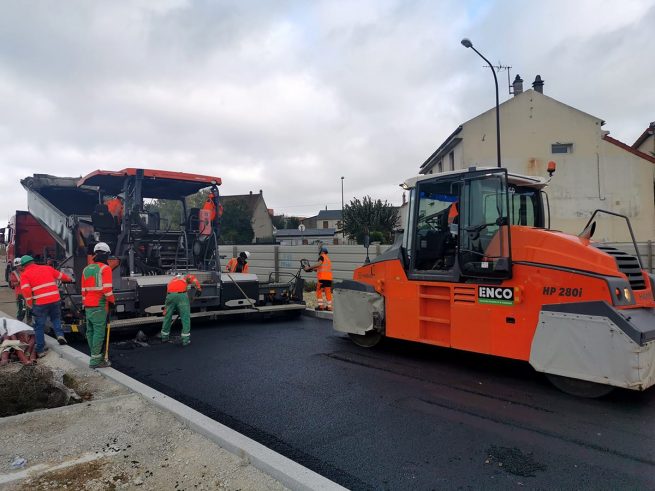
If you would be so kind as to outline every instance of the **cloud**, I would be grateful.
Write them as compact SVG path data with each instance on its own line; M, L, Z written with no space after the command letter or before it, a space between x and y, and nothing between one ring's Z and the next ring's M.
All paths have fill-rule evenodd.
M631 143L654 118L653 67L644 57L655 20L655 8L648 1L602 2L587 0L573 3L560 0L540 3L372 0L357 1L151 1L79 2L29 1L5 4L0 22L0 167L0 218L27 206L19 179L36 172L78 176L99 168L116 169L134 165L222 176L225 195L263 190L268 206L286 214L312 215L325 206L340 208L342 175L346 200L366 194L399 203L402 198L398 183L410 176L456 126L494 105L491 75L477 56L458 43L467 36L493 61L512 66L511 75L522 74L527 86L538 72L546 80L545 93L605 120L613 135ZM507 98L505 72L500 73L502 101Z

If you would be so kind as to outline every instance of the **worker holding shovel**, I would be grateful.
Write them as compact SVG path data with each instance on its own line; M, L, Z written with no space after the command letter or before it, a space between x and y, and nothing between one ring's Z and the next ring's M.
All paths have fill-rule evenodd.
M190 313L190 301L187 292L192 284L195 288L195 295L200 296L202 288L195 275L189 274L185 276L178 274L167 284L167 295L165 301L165 312L161 334L161 339L163 343L168 342L170 337L170 332L173 321L173 316L176 311L178 313L182 323L182 346L185 347L190 344L190 332L191 328Z
M106 243L100 242L94 246L93 262L86 266L83 271L81 289L86 321L86 335L90 350L91 356L89 367L94 368L101 368L110 366L108 359L103 359L103 348L109 309L115 302L112 284L112 271L108 264L110 249Z

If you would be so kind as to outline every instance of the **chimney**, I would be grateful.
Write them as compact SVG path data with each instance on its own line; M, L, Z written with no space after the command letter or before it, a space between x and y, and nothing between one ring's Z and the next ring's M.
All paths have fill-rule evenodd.
M250 190L249 194L251 195L254 193Z
M513 95L516 96L522 93L523 91L523 79L520 78L520 75L517 74L512 84L513 90Z
M538 92L543 94L543 89L544 81L542 80L540 75L536 75L536 77L532 85L533 89Z
M259 190L259 191L260 196L261 195L263 194L262 189Z

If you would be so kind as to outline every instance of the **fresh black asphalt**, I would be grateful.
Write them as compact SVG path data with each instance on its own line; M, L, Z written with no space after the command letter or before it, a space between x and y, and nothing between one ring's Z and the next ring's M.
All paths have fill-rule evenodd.
M332 328L330 321L304 317L281 321L222 321L211 325L193 326L191 347L158 344L130 349L127 343L111 344L114 367L186 404L348 488L353 489L504 489L517 487L548 489L655 489L655 389L641 394L622 390L600 400L579 399L559 392L526 364L411 343L388 340L374 349L361 349Z

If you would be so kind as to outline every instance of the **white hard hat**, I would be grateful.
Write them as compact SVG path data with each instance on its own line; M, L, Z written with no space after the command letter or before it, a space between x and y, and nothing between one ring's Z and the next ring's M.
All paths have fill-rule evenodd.
M99 252L104 252L109 254L111 252L110 248L107 243L103 242L100 242L95 245L94 249L94 253Z
M248 251L243 251L242 254L245 255L245 256L247 260L250 256L250 252Z
M13 261L13 266L16 267L21 265L21 257L16 257Z

